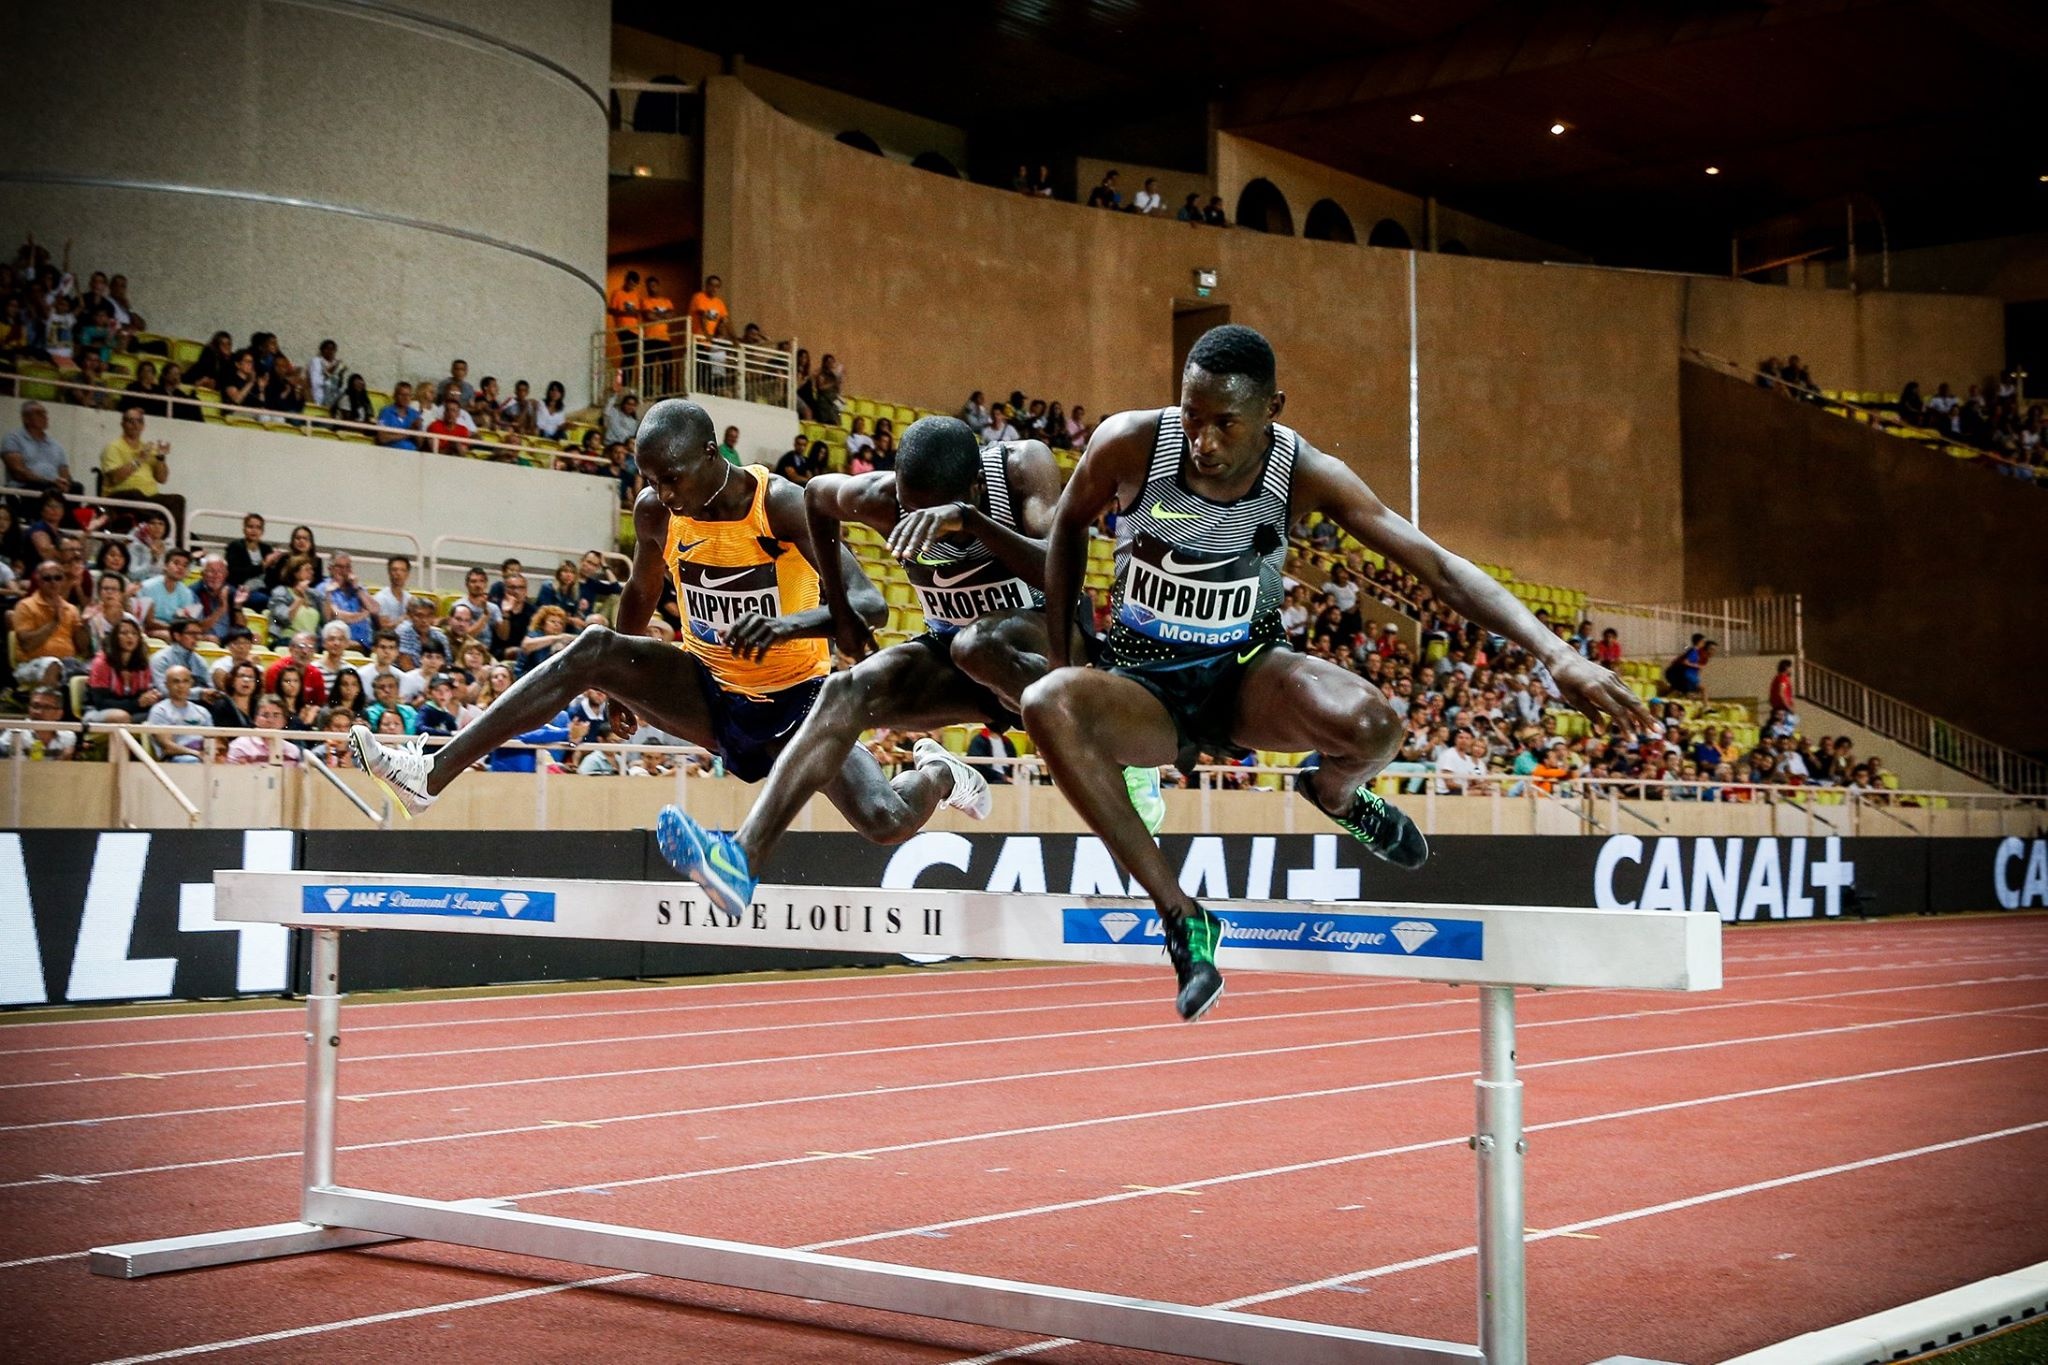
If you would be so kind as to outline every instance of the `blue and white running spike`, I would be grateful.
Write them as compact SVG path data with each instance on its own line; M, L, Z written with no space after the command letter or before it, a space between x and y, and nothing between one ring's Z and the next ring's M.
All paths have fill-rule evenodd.
M716 907L735 918L748 912L758 880L751 874L747 858L733 835L706 831L698 822L672 804L663 808L656 823L657 847L675 870L698 884Z

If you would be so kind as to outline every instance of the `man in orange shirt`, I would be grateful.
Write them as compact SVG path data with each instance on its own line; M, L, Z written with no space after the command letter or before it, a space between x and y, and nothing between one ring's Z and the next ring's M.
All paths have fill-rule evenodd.
M706 277L702 288L689 301L689 324L692 331L710 344L700 349L696 387L704 390L730 394L733 390L734 354L725 341L729 311L721 296L723 280L715 274Z
M670 320L676 316L674 301L665 295L658 277L650 276L646 280L641 315L644 321L643 333L647 348L647 363L651 367L664 365L674 357L671 343ZM646 386L651 394L680 392L679 376L663 372L650 379Z
M67 574L62 564L47 560L37 565L34 593L22 599L12 612L12 646L16 667L16 684L25 690L60 685L67 671L67 661L78 659L88 652L82 617L77 607L62 596Z
M607 301L608 315L621 349L621 365L627 368L633 367L638 361L642 298L639 292L640 277L637 271L628 270L620 286L612 291Z

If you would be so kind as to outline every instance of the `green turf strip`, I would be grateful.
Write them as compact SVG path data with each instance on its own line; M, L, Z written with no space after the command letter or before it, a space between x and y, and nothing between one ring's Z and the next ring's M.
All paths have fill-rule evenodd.
M2037 1319L1976 1340L1914 1358L1913 1365L2038 1365L2048 1360L2048 1320Z

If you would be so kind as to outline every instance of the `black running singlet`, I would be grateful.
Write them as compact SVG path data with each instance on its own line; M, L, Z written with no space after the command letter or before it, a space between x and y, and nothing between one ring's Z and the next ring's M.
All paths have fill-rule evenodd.
M1043 594L1013 573L977 537L964 545L933 541L905 566L906 577L919 597L929 632L948 635L988 614L1005 613L1043 605ZM1008 529L1018 530L1008 479L1007 462L1010 446L998 443L984 448L980 455L990 518Z
M1112 665L1127 668L1195 663L1284 637L1280 616L1292 476L1299 446L1297 433L1276 423L1258 480L1244 496L1226 504L1212 501L1190 490L1180 478L1186 443L1178 407L1159 412L1157 437L1144 486L1132 507L1119 512L1111 625L1106 640Z

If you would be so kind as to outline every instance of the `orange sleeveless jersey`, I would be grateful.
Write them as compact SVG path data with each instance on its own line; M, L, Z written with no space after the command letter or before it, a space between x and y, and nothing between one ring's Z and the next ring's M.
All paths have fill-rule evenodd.
M784 617L818 606L821 582L797 546L778 540L769 524L766 506L768 481L776 476L758 464L735 468L734 477L753 478L756 487L747 516L737 521L715 521L671 516L664 553L686 623L679 644L699 660L722 689L750 697L764 696L826 674L830 668L829 644L823 637L777 643L758 661L737 658L724 642L725 632L747 613Z

